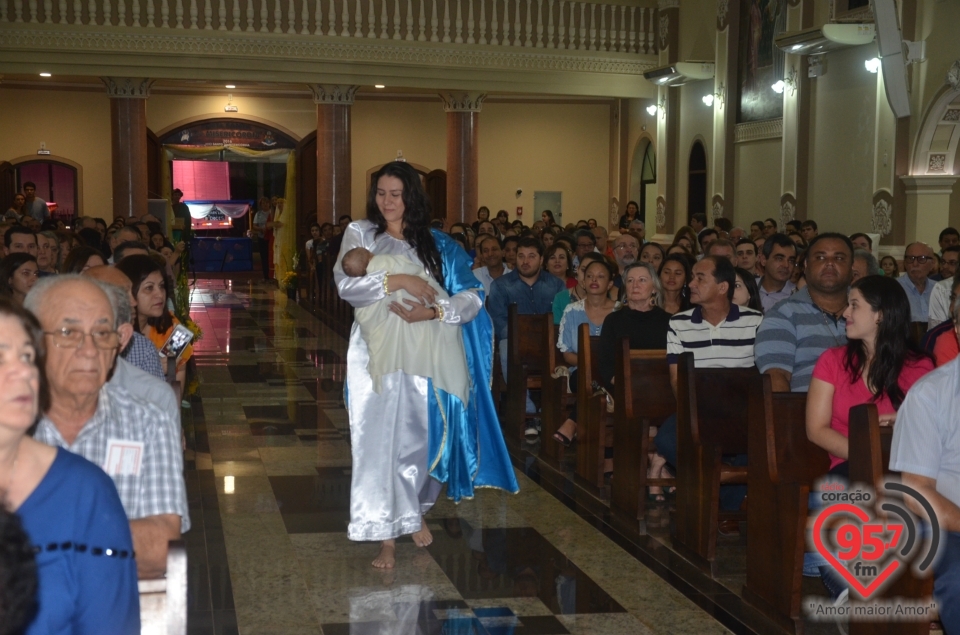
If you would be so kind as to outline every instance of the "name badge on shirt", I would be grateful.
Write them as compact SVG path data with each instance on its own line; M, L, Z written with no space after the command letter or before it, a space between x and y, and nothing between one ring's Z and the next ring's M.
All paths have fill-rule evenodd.
M139 476L144 447L144 443L135 441L112 439L108 439L105 463L101 468L110 476Z

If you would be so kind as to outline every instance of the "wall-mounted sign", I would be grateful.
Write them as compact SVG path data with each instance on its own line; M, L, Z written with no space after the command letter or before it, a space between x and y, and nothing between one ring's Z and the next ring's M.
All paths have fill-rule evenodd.
M294 148L297 144L292 138L267 126L248 121L240 121L233 119L216 119L194 123L170 132L160 140L163 145L186 145L202 147L234 145L257 150L284 149Z

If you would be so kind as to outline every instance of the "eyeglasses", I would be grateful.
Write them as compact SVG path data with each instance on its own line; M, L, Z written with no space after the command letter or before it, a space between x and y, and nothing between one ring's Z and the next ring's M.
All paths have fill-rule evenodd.
M118 348L121 336L116 331L104 330L93 331L89 334L77 329L66 327L56 331L44 332L44 334L50 336L55 347L60 348L73 348L78 349L82 347L86 337L90 336L95 347L102 350L108 350Z
M626 243L618 245L613 249L616 251L623 251L629 249L635 251L636 251L636 247L634 245L630 244L624 244Z
M904 263L911 264L917 262L920 264L924 264L928 262L933 260L933 258L929 256L904 256Z

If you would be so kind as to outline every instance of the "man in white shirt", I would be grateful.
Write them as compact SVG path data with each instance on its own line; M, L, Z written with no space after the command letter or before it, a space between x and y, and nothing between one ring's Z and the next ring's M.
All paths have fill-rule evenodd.
M491 286L494 280L511 270L504 262L502 249L498 238L487 234L481 234L477 239L475 247L484 266L474 270L474 275L483 285L486 297L489 297Z
M907 394L897 414L891 449L890 470L901 472L902 483L918 491L930 504L943 531L935 573L934 595L938 600L939 616L946 633L960 633L960 603L955 601L960 595L960 437L957 433L957 415L960 410L960 358L956 358L917 381ZM916 514L926 517L926 513L912 497L905 495L904 500ZM960 300L954 300L954 327L960 332L957 310L960 306Z

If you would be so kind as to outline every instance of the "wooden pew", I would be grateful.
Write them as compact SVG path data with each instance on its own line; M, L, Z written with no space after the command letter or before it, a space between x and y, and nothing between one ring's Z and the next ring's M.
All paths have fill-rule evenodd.
M595 487L600 488L604 487L604 462L607 434L608 414L606 410L606 398L602 393L594 394L593 381L599 382L599 336L590 336L588 323L580 325L578 333L577 414L578 432L576 474Z
M545 348L547 321L545 315L518 315L516 303L508 306L508 339L507 384L506 397L503 415L503 424L507 430L511 426L515 426L516 438L523 442L526 419L539 416L535 414L528 415L525 411L527 390L541 390L543 378L549 378L552 368L547 368L549 347Z
M649 432L651 425L658 425L676 411L677 402L670 385L669 368L666 362L666 351L629 350L629 338L623 338L621 345L617 350L614 386L615 411L614 416L614 477L611 483L610 505L613 512L629 520L638 520L641 534L647 533L645 519L647 486L675 485L675 479L647 479L648 454L653 447Z
M878 494L883 492L881 485L884 475L890 474L889 465L893 427L880 427L877 406L871 403L853 407L850 411L849 446L860 450L850 455L850 483L866 483L876 488ZM915 622L850 622L849 635L927 635L930 630L930 620ZM920 579L915 577L912 570L907 570L875 599L905 598L910 599L930 598L933 592L933 575Z
M813 483L829 471L829 455L807 439L805 425L806 394L772 392L769 377L762 376L749 394L749 456L748 480L750 508L747 521L747 577L743 592L744 600L762 612L787 633L802 633L801 594L803 555L807 548L808 499ZM880 428L876 416L876 408L873 404L851 408L850 448L851 482L877 483L887 469L892 428ZM873 623L850 624L850 633L860 635L927 635L930 623ZM932 582L907 576L898 580L883 596L924 598L932 594Z
M543 321L542 354L546 356L544 367L546 371L541 380L541 419L542 423L540 457L557 460L561 454L562 446L551 438L567 417L567 409L573 398L572 394L567 391L567 377L552 378L554 369L565 364L556 346L557 340L557 330L552 313L539 316Z
M830 462L827 452L808 440L805 427L806 393L773 393L769 376L763 375L751 383L748 399L748 454L750 458L748 470L749 508L747 520L747 559L746 582L743 589L743 599L766 615L787 633L802 632L801 602L802 568L806 542L809 494L814 481L827 473Z
M187 560L185 544L182 540L168 542L167 570L165 578L138 581L141 619L141 635L187 635Z
M723 465L722 454L747 454L747 400L750 382L756 382L759 374L756 369L695 369L693 355L685 352L679 357L677 387L677 492L673 544L679 553L712 575L716 575L715 565L719 512L719 490L721 483L746 483L747 468ZM726 513L724 517L735 518L743 515Z

